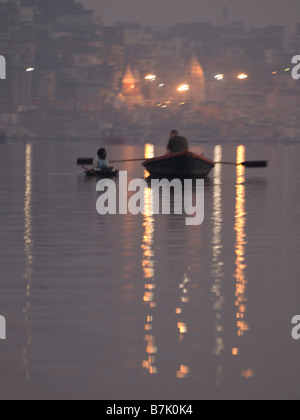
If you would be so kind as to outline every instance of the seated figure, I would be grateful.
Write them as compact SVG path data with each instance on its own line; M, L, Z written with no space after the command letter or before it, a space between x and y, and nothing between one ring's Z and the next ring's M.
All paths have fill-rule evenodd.
M167 149L167 154L172 154L177 153L184 152L189 150L189 146L188 142L186 138L178 135L174 135L176 136L171 137L168 144Z
M93 170L95 171L99 171L106 168L109 168L110 166L109 162L107 158L107 153L106 149L102 148L98 150L97 155L93 162Z

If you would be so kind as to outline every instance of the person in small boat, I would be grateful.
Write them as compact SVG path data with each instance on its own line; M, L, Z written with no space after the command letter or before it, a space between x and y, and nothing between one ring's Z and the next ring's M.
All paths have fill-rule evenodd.
M98 150L97 155L94 160L93 163L93 170L96 171L100 171L104 169L110 170L108 169L112 169L111 170L114 168L110 167L109 159L108 161L107 157L107 153L106 149L102 148Z
M172 138L179 135L179 134L177 130L172 130L170 133L170 138Z
M185 137L179 136L179 134L177 130L172 130L171 132L171 136L169 142L167 146L167 154L171 154L183 152L189 150L189 145L187 140Z

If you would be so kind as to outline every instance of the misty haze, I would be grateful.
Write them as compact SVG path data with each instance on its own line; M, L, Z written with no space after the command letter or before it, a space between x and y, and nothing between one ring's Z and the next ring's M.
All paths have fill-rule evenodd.
M300 112L300 1L166 0L148 2L133 0L1 0L0 5L0 321L1 399L53 399L142 400L299 399L299 326L291 324L300 314L299 256L300 234L299 206ZM144 187L139 205L144 209L136 215L124 210L114 214L103 214L95 208L99 199L98 181L102 179L103 190L110 184L117 200L122 196L120 174L130 181L140 180ZM201 225L186 223L187 214L181 211L183 194L197 202L196 180L204 180L204 220ZM169 191L171 214L160 214L152 179L188 180L181 189Z

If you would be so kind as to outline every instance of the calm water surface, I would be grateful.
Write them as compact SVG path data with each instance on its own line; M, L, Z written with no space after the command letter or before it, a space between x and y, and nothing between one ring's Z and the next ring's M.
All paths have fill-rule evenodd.
M225 166L216 168L205 185L205 220L202 226L185 226L185 215L155 216L151 214L152 190L145 191L145 216L99 216L96 211L96 181L86 179L75 165L77 157L93 156L99 145L95 143L33 143L0 145L0 269L0 312L7 320L7 341L0 341L0 399L30 398L41 399L152 399L300 398L300 343L291 339L291 318L300 312L300 192L300 147L239 146L194 147L195 152L204 152L209 157L225 161L269 159L269 169L248 169ZM125 146L109 148L109 159L137 158L144 155L144 147ZM129 163L118 166L129 171L129 178L141 178L145 175L139 163ZM162 153L163 148L155 147L155 155Z

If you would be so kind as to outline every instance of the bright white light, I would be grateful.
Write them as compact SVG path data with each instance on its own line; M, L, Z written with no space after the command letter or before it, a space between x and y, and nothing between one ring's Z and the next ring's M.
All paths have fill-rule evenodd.
M185 92L190 90L190 86L186 84L182 84L184 85L179 86L177 90L179 91L177 92Z
M248 78L248 75L243 73L241 74L240 74L236 77L240 80L243 80Z
M224 78L224 74L219 74L213 77L218 80L223 80Z
M163 83L158 86L160 87L164 87L166 85Z
M34 68L30 68L32 67L28 68L27 67L26 72L32 72L36 69Z
M146 80L150 81L152 82L156 80L157 76L153 74L150 74L146 76L145 79Z

